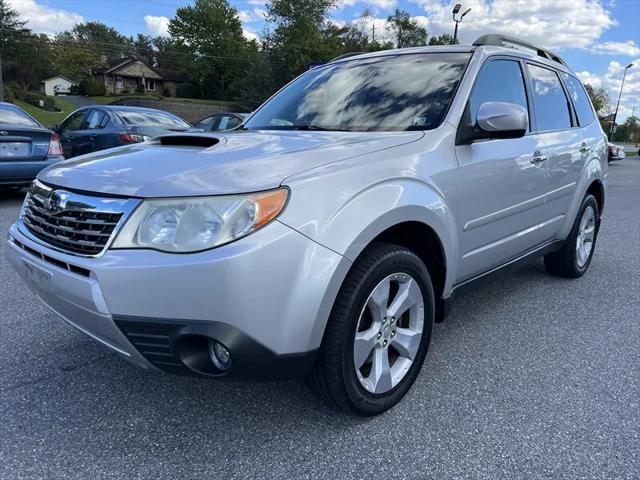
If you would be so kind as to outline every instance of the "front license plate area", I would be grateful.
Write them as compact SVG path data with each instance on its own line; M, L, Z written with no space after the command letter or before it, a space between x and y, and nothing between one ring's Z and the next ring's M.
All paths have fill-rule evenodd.
M53 290L53 286L52 273L49 272L23 259L23 264L26 277L29 282L37 289L41 289L52 292Z

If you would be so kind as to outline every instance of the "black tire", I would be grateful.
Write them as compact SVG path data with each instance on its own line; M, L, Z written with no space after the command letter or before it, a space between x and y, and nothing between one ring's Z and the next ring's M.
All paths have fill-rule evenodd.
M558 251L550 253L544 256L544 263L548 272L555 275L567 278L579 278L586 272L590 264L595 250L600 223L598 203L593 195L587 193L579 209L571 231L562 248ZM581 220L585 211L589 207L593 208L595 215L595 231L592 248L587 260L583 266L579 266L576 249L576 244L578 240L579 229Z
M367 416L379 414L396 405L408 391L419 373L428 349L435 315L434 306L434 291L428 270L422 261L410 250L396 245L384 243L374 243L365 250L353 265L342 285L331 312L316 364L308 379L311 388L322 398L332 406L346 413ZM359 317L367 298L379 282L393 273L405 273L411 275L419 285L424 303L424 321L421 342L414 360L408 371L395 387L383 394L374 394L365 390L358 379L353 363L353 344Z

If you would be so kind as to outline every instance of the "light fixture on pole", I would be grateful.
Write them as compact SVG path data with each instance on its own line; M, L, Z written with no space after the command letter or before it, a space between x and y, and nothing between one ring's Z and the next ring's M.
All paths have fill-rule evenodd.
M610 134L609 135L611 141L613 136L618 111L624 84L625 79L627 70L635 65L631 63L624 68L624 71L618 99L611 126L610 130Z
M464 13L462 13L458 19L456 19L456 15L461 11L462 5L458 3L457 5L456 3L452 11L452 13L453 19L455 23L454 34L452 44L455 44L457 40L458 26L458 24L462 21L463 17L467 15L470 12L471 8L467 9Z

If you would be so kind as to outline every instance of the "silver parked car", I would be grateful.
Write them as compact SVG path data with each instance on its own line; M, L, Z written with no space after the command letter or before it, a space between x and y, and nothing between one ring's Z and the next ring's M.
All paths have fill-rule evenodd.
M471 283L515 262L542 255L551 274L574 278L583 275L591 263L605 199L608 144L581 82L557 55L513 38L492 35L479 38L473 46L426 47L373 53L343 58L306 72L267 101L239 130L223 133L190 133L167 135L153 141L89 155L55 165L40 173L25 202L19 219L10 229L6 256L32 289L62 318L139 366L171 372L225 378L305 378L332 406L361 415L375 415L395 405L414 383L427 353L434 322L443 320L453 297Z

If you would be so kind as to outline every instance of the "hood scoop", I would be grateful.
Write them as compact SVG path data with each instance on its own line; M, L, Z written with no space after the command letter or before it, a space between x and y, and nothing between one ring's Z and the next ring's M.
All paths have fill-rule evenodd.
M209 136L189 135L170 135L168 136L163 136L157 139L155 143L164 146L174 146L197 147L208 148L216 145L221 142L219 138Z

